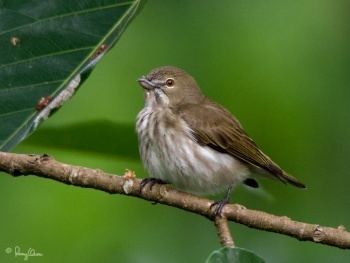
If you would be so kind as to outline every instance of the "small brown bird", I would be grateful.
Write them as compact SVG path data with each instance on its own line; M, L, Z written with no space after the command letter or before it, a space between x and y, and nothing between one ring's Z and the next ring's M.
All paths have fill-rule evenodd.
M183 70L172 66L165 66L153 70L145 77L139 79L140 85L144 88L145 96L145 106L138 115L136 129L138 134L140 154L144 164L151 177L143 180L142 187L149 183L169 183L181 190L197 194L213 194L226 191L225 199L216 202L215 214L220 213L224 205L228 202L231 190L235 186L242 182L251 187L259 187L254 178L257 175L273 178L300 188L306 188L303 184L285 172L265 154L260 150L256 144L246 133L239 122L228 110L212 101L203 95L194 78Z

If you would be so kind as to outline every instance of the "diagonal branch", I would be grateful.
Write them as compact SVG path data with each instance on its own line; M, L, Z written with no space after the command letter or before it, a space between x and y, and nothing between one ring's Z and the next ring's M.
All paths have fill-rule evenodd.
M217 229L218 234L220 242L223 247L235 247L234 241L229 229L228 222L226 218L221 216L217 216L214 220L214 223Z
M97 169L93 169L61 163L46 155L28 155L0 152L0 170L15 176L30 175L30 174L51 179L67 184L87 188L92 188L114 194L120 194L132 196L178 208L201 215L213 221L215 218L210 208L213 201L175 190L168 186L164 185L156 185L150 190L148 186L141 191L140 186L141 180L136 178L131 172L127 172L124 176L117 176L109 174ZM245 225L249 227L291 236L303 241L310 241L336 247L346 249L350 249L350 232L346 231L342 225L337 228L325 227L315 224L310 224L291 220L287 217L283 216L278 216L255 210L251 210L237 204L231 204L225 206L223 210L223 218L232 221ZM221 220L217 228L220 236L229 237L224 232L229 230L226 223ZM232 240L232 244L226 243L231 246L234 245Z

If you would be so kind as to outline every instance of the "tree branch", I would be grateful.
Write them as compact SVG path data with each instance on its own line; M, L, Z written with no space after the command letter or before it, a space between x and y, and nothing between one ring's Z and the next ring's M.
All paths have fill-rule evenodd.
M123 176L117 176L109 174L97 169L93 169L61 163L46 155L39 156L9 153L0 152L0 170L15 176L30 175L30 174L51 179L67 184L87 188L91 188L107 192L113 194L120 194L132 196L178 208L201 215L215 222L215 218L210 207L213 201L175 190L166 185L154 185L152 188L146 187L141 191L140 184L141 180L136 178L133 173L129 171ZM350 249L350 233L342 226L334 228L294 221L284 216L277 216L260 211L248 209L238 204L231 204L225 206L223 210L223 219L217 219L216 224L222 244L233 245L233 241L228 231L226 219L245 225L249 227L282 234L293 237L303 241L310 241L336 247L346 249Z
M214 223L217 229L218 234L220 242L223 247L235 247L233 239L229 228L227 219L224 217L217 216L214 220Z

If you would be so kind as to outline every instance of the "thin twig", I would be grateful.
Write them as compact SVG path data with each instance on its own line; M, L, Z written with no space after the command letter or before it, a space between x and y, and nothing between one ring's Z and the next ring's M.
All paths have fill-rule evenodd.
M147 186L141 191L140 184L141 180L128 173L124 176L117 176L109 174L97 169L93 169L61 163L46 155L40 156L9 153L0 152L0 170L16 176L27 175L34 175L55 180L63 183L86 188L92 188L110 193L128 195L175 207L204 216L213 221L215 219L213 212L210 208L214 201L175 190L166 185L154 185L151 190ZM251 210L237 204L231 204L224 207L222 216L230 220L247 226L253 228L283 234L305 241L310 241L336 247L346 249L350 249L350 232L346 231L342 225L337 228L325 227L315 224L311 224L294 221L284 216L277 216L260 211Z
M234 241L229 229L228 222L226 218L221 216L217 216L216 218L215 216L214 222L217 229L217 231L221 245L224 247L235 247Z

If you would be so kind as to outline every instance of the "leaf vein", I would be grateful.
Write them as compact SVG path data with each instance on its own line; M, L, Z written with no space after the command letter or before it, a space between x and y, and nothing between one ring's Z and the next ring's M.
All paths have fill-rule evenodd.
M0 118L1 117L12 115L18 113L24 112L27 111L32 110L35 108L33 107L29 107L31 108L27 108L15 111L8 112L0 114Z
M38 23L41 23L50 20L58 19L66 17L73 16L90 13L107 9L109 9L120 6L129 5L133 3L135 1L127 1L129 2L110 4L112 5L100 6L96 7L82 10L78 11L60 14L48 17L46 17L42 19L38 19L34 22L19 26L8 29L1 32L0 31L0 36L6 33L20 29L32 26ZM12 10L15 11L16 13L16 10Z
M53 84L62 82L65 80L63 79L58 79L60 80L48 81L40 82L26 85L18 86L16 86L9 88L0 89L0 97L2 93L6 93L7 92L16 90L21 89L32 87L37 87L37 86Z
M77 52L79 51L92 49L95 47L93 46L89 46L85 47L72 49L69 49L57 52L49 53L37 56L31 57L27 59L17 61L6 64L2 64L0 67L0 69L2 69L7 67L24 63L31 62L35 60L47 57L52 57L54 56L67 54Z

